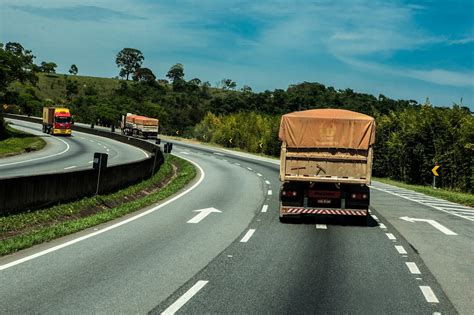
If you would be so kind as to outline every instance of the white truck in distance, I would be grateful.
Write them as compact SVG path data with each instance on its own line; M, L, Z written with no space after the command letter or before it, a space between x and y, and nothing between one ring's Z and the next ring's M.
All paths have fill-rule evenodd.
M156 138L158 134L159 123L158 119L127 113L126 116L122 115L121 128L122 134L136 137L140 136L146 138Z

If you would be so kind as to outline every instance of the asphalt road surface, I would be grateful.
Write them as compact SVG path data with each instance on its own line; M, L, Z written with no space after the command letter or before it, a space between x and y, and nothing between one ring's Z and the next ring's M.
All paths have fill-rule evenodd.
M225 150L209 149L175 143L173 153L196 163L201 173L184 194L117 221L5 257L0 260L0 313L264 313L342 313L375 314L387 313L434 314L472 313L472 221L403 197L375 184L372 190L372 218L367 226L346 219L307 220L292 224L281 224L278 219L278 165L270 159L249 157L245 154L235 155ZM438 225L423 221L407 221L405 217L435 220Z
M42 133L41 124L9 119L7 118L13 128L43 137L47 144L45 148L39 151L29 153L0 159L0 177L8 177L71 171L83 169L92 168L92 161L95 152L108 153L108 165L114 165L127 163L144 159L150 154L133 146L106 138L74 131L71 137L57 136L53 136Z

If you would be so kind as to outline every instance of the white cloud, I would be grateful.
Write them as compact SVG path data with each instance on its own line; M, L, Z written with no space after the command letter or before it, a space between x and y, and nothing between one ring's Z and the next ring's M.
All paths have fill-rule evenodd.
M471 37L467 37L459 39L452 40L448 41L448 44L451 45L461 45L470 43L474 42L474 36L469 36Z

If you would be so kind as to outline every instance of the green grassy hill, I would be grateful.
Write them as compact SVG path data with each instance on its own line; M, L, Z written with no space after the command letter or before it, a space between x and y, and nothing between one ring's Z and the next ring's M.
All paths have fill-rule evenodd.
M118 89L120 80L119 79L82 76L76 76L61 74L52 74L38 73L38 79L37 86L27 86L32 89L40 99L50 99L56 102L67 98L66 89L67 80L77 81L78 85L78 95L84 95L89 91L97 91L98 94L104 96L112 94L113 89ZM20 92L25 89L25 86L19 83L16 83L11 86L11 89Z

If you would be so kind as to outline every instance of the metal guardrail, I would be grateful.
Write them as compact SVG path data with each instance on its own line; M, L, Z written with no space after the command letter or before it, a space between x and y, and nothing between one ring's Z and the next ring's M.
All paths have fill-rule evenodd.
M93 169L70 171L58 173L16 177L0 179L0 215L16 213L47 207L62 202L75 200L89 196L93 196L96 192L98 171ZM146 159L130 163L112 166L101 171L99 194L112 192L151 177L155 173L159 170L164 161L163 153L159 147L149 142L102 130L74 125L73 130L108 138L141 148L153 154ZM42 123L41 118L4 114L4 117L37 123Z

